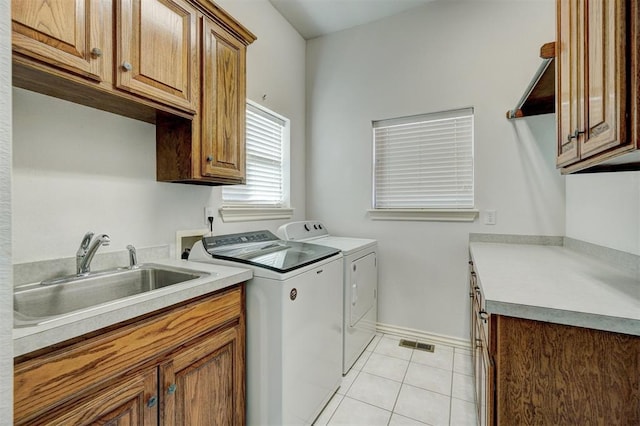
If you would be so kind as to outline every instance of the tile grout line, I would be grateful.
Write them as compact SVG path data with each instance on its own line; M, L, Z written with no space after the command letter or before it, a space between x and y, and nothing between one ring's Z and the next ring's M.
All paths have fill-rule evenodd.
M331 415L327 421L326 425L328 426L338 410L341 405L347 397L347 393L362 371L362 369L358 369L356 374L354 378L349 385L349 389L345 389L345 393L342 394L342 398ZM380 340L384 334L382 334L371 350L371 355L377 346ZM362 356L368 349L371 342L370 342L360 356ZM357 401L367 404L366 402L358 400L354 398L350 398ZM349 371L349 372L353 371L353 365ZM372 341L377 337L377 333ZM334 395L337 395L337 391ZM370 405L374 406L375 405L369 404ZM366 361L365 364L366 366ZM379 408L381 407L376 407Z
M412 360L413 356L415 350L411 349L412 352L410 357L409 358L404 374L400 383L401 385L397 395L396 396L394 403L392 408L391 415L387 424L389 425L393 416L399 397L400 393L401 393L408 370L409 367L411 363L411 358Z

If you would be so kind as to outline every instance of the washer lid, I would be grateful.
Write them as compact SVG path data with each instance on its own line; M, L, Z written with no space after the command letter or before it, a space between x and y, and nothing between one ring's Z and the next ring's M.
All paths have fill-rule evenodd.
M341 252L337 248L301 242L286 241L280 240L268 231L257 231L248 233L203 237L203 245L207 252L215 258L253 265L282 273L288 272L322 260Z

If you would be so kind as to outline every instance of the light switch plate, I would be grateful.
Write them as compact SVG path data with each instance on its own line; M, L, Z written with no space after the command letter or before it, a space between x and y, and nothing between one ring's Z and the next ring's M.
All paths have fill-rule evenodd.
M496 220L497 212L494 210L486 210L485 213L484 219L484 223L487 225L494 225L496 224Z

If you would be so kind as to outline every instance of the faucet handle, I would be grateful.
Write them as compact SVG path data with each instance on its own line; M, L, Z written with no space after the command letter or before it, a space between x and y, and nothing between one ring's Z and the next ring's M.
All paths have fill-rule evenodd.
M94 233L90 231L89 231L87 232L86 232L81 242L77 252L76 255L79 256L83 256L85 255L87 251L91 241L94 235Z
M126 247L129 252L129 268L131 269L135 269L139 268L139 266L137 260L137 253L135 247L130 244Z

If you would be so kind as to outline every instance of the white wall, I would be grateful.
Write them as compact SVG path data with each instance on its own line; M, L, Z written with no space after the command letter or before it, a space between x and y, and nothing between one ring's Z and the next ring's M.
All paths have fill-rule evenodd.
M307 216L323 220L334 234L372 237L379 240L379 322L460 338L468 337L466 265L469 232L551 235L564 235L564 182L554 164L555 131L553 114L514 121L507 121L504 113L515 105L541 61L538 56L540 45L555 39L555 9L553 1L450 1L442 0L391 18L312 40L307 43L307 133L308 137L307 174ZM497 210L497 225L432 222L370 221L366 212L371 206L372 120L438 111L467 106L475 107L475 157L476 205L480 210L493 209Z
M12 331L13 319L12 294L11 229L11 102L11 57L10 2L0 2L0 112L0 171L0 382L4 384L3 394L0 398L0 425L12 425L13 417L13 354Z
M566 235L572 238L635 254L640 256L640 172L619 172L617 173L583 174L568 176L566 180Z
M221 188L155 182L155 126L23 90L14 88L13 110L14 140L13 175L13 241L14 263L73 256L84 232L88 230L111 235L112 243L108 250L123 250L129 242L140 247L174 243L176 231L205 228L203 221L204 205L220 206ZM304 169L305 147L305 42L267 0L239 1L223 0L218 2L259 38L248 48L247 65L247 94L249 98L291 119L292 206L295 210L295 219L303 219L305 214L305 178ZM234 225L224 224L216 218L216 232L222 233L253 229L276 229L283 221L248 222Z

